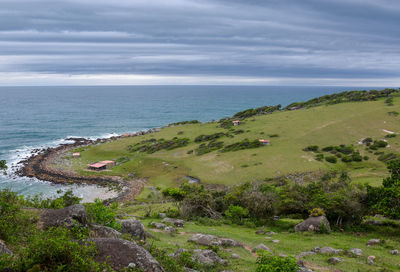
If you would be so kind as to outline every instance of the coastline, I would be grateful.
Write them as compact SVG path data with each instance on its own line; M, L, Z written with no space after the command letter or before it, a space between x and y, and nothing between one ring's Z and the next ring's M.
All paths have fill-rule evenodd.
M146 131L140 131L136 133L125 133L121 135L108 138L98 138L95 140L84 138L73 137L65 139L74 143L61 144L55 147L51 147L33 150L31 155L28 158L18 162L21 167L15 171L15 174L21 177L35 178L43 181L47 181L54 184L69 185L73 184L82 185L96 185L116 190L118 193L117 197L105 200L109 202L116 201L124 202L132 199L141 192L147 180L142 178L126 180L118 176L110 176L106 177L98 176L83 176L71 171L56 168L51 166L58 156L73 149L80 147L108 142L117 140L121 138L132 137L158 132L161 128L153 128Z

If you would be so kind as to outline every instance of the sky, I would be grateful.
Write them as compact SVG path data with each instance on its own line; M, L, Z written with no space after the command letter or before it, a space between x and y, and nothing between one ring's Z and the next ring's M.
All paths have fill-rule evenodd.
M0 85L176 85L184 84L239 85L306 85L371 86L400 86L400 1L394 0L140 0L0 0Z

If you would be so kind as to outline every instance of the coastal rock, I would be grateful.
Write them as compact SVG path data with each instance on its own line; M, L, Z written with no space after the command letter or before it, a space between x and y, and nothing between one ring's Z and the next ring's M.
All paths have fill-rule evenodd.
M193 251L193 258L201 264L205 265L209 265L213 266L219 264L225 264L226 262L226 260L221 259L214 251L210 250L197 249Z
M376 245L381 243L382 242L378 239L371 239L367 242L367 246L371 246Z
M60 209L48 209L43 212L40 217L40 223L43 228L56 227L64 226L65 227L74 227L77 223L86 227L87 223L87 217L85 208L82 204L78 204L74 205Z
M7 254L11 255L12 253L12 251L8 249L8 248L5 243L1 240L0 241L0 255Z
M175 219L166 217L166 219L165 217L162 221L162 223L170 224L173 225L177 227L184 227L184 221L180 219Z
M251 251L256 252L260 250L264 250L269 252L272 253L272 252L268 247L263 244L261 244L257 245L254 249L253 247L253 250Z
M143 271L150 272L163 272L165 271L162 267L154 258L151 254L142 247L138 245L133 241L129 241L121 239L115 238L95 238L88 241L94 242L97 248L97 254L95 258L96 261L102 263L107 261L114 270L121 271L130 268L138 268Z
M320 231L320 226L324 225L323 226L329 231L332 229L330 229L330 225L328 221L325 216L320 216L316 217L311 217L296 225L294 229L295 229L296 232L302 231L311 231L309 230L316 231Z
M343 259L337 257L333 257L331 258L327 261L331 264L336 264L344 261L343 260Z
M114 229L106 226L98 225L91 225L90 228L92 232L92 236L94 237L111 238L119 238L123 235L121 233Z
M351 255L359 257L363 255L363 251L361 249L357 248L353 248L349 250L349 251Z
M132 218L133 219L128 219L119 221L119 222L121 225L121 231L122 233L126 233L132 235L132 237L142 240L144 240L146 239L146 235L145 230L143 225L139 220Z

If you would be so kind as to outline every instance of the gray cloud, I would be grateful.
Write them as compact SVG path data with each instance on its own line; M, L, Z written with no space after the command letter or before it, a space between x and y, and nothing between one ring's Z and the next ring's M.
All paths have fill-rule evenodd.
M387 78L391 85L400 75L400 2L389 0L279 0L264 1L214 0L154 0L148 1L126 0L115 1L95 0L66 0L62 1L34 0L0 1L0 73L79 76L102 75L144 75L164 77L184 77L259 78L278 78L303 81L313 79L321 84L327 80L376 80L381 83Z

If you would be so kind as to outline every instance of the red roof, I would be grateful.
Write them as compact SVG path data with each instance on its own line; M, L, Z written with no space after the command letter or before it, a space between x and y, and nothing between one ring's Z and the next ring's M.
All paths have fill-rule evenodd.
M241 121L238 120L236 120L231 122L235 123L239 123Z
M100 168L106 166L106 164L101 162L97 162L97 163L90 164L87 166L94 168Z
M259 142L264 143L268 143L271 141L269 140L259 139Z
M104 160L106 161L101 161L100 163L108 164L112 164L115 162L112 160Z

